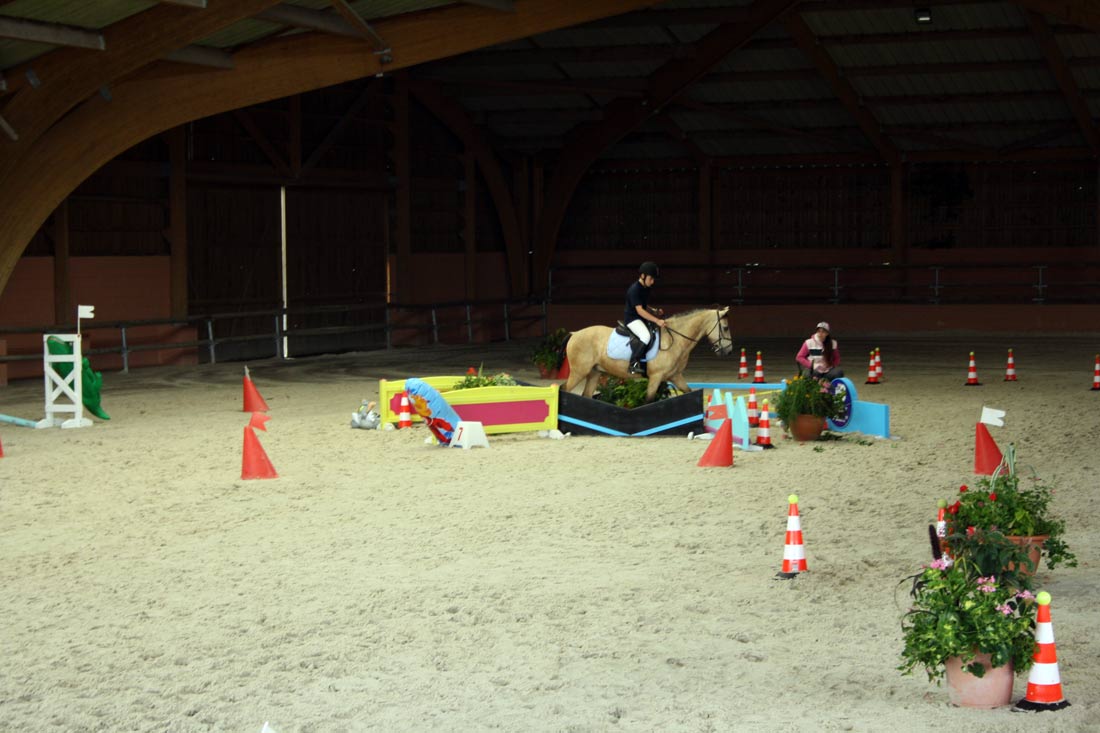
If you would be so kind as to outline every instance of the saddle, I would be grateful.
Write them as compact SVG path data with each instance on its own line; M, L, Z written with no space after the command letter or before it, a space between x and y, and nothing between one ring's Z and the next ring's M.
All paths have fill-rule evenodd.
M614 331L617 334L633 340L638 338L621 320L617 320L617 325ZM646 320L646 324L651 336L656 332L655 324Z

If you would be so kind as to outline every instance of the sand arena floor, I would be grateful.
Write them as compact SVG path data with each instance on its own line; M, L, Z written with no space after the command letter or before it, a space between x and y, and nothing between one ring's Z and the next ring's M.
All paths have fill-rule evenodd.
M491 436L490 450L443 450L425 444L426 430L353 431L348 420L362 399L377 397L377 379L464 373L471 364L538 382L526 355L531 342L485 346L420 348L249 364L273 417L260 439L281 477L274 481L241 481L241 363L105 374L104 405L114 419L80 431L30 430L0 424L0 579L0 731L258 731L266 719L278 733L337 731L1094 731L1100 729L1100 579L1100 524L1094 502L1100 458L1100 392L1089 392L1097 337L841 341L847 364L862 398L891 404L893 440L845 439L800 445L772 431L778 450L737 455L732 469L697 469L705 444L678 438ZM1019 461L1058 485L1056 504L1081 565L1039 573L1051 595L1061 675L1070 709L1041 715L951 708L944 689L896 672L906 588L898 583L929 559L925 532L938 500L971 479L975 422L983 404L1008 411L994 438L1018 445ZM809 572L787 583L774 578L782 557L788 493L799 493ZM43 413L40 381L0 387L0 413L36 418ZM764 351L768 379L789 375L797 343L740 339L735 346ZM737 362L697 350L688 373L692 381L730 380ZM886 383L863 388L867 350L882 347ZM977 351L981 388L963 388L969 350ZM1014 347L1019 383L1002 382L1006 348Z

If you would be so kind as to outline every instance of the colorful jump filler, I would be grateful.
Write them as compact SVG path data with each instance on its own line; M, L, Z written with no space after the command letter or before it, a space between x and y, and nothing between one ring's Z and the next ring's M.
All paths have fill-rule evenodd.
M454 432L460 420L459 416L435 388L420 379L410 378L405 381L405 391L413 408L423 419L425 423L442 446L448 446L453 438Z

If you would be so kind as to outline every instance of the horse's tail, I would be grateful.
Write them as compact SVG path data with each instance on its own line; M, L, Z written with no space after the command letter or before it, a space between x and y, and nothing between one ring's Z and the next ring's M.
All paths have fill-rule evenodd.
M556 370L561 368L566 358L566 349L569 341L572 335L571 331L561 343L557 353L557 359L555 367Z

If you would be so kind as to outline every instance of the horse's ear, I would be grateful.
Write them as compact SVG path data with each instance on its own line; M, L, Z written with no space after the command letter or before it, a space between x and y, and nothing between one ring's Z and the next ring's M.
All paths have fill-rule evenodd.
M729 306L726 306L719 311L719 316L724 318L727 314L730 308Z

